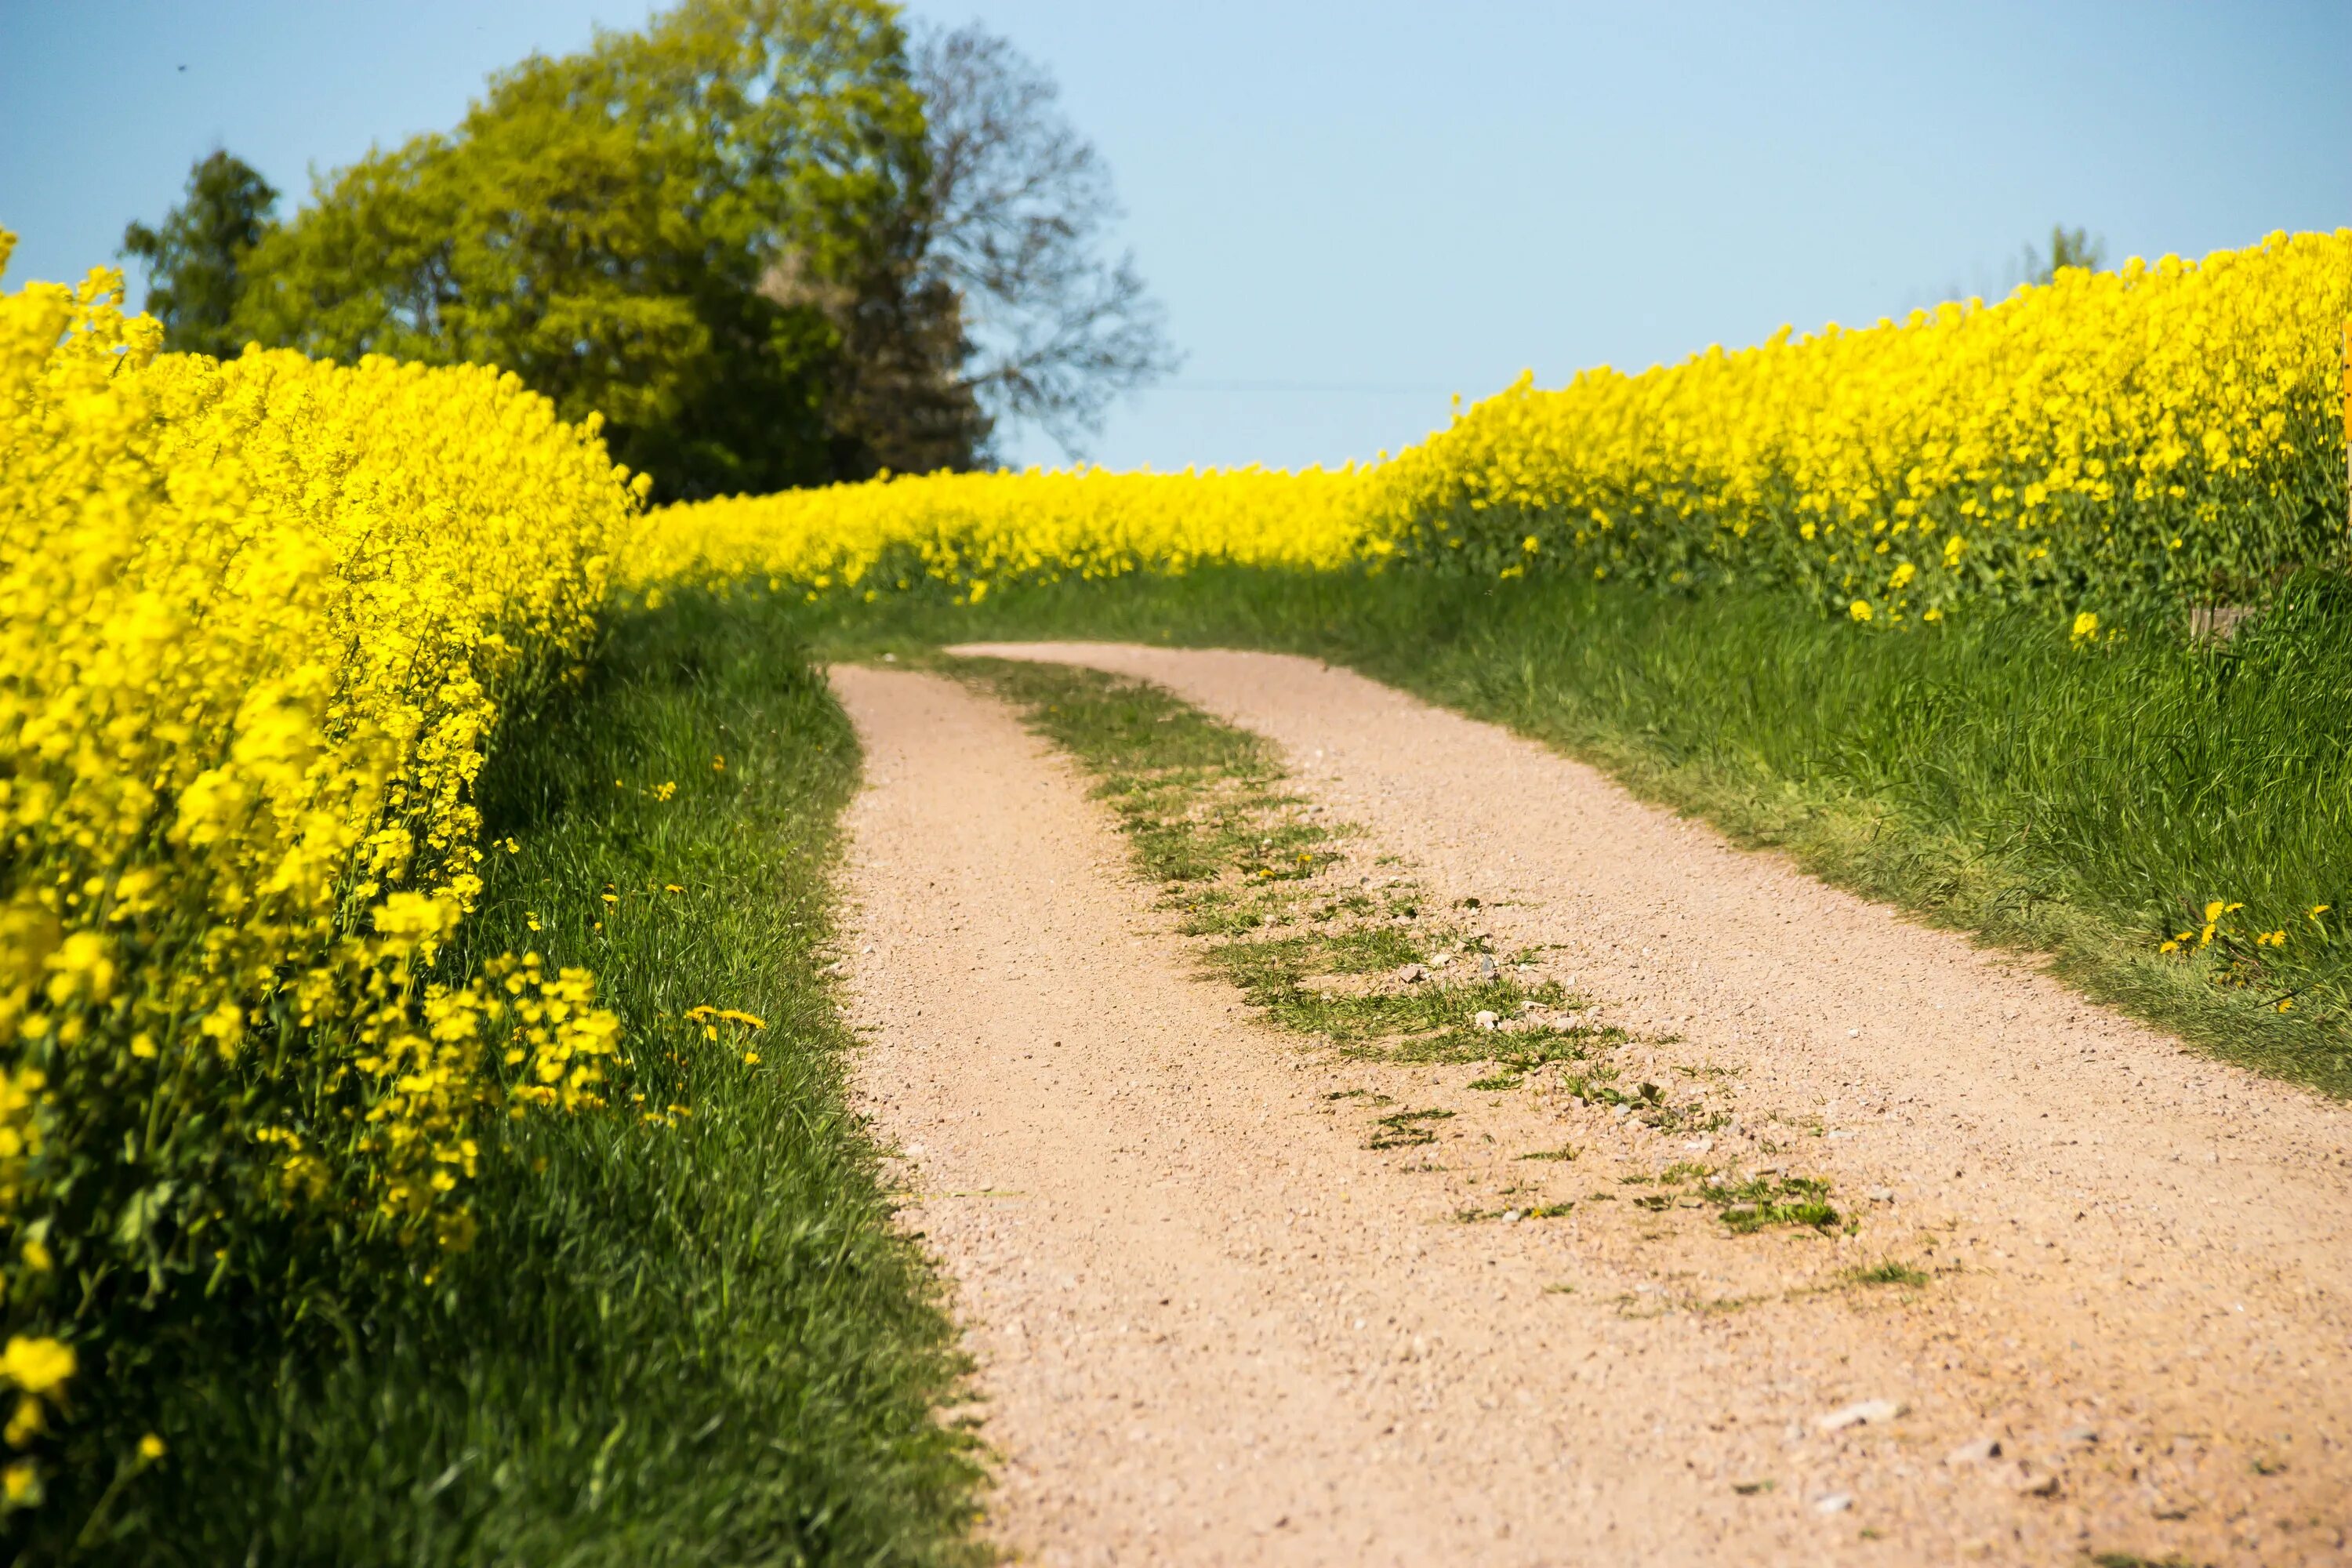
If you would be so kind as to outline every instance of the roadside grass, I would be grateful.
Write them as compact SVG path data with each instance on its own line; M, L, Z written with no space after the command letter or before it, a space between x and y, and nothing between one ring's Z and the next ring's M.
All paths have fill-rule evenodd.
M1836 622L1784 595L1729 588L1691 597L1548 577L1499 584L1418 573L1308 574L1214 567L1185 575L999 588L973 607L917 595L800 609L820 645L856 654L984 638L1072 637L1298 651L1342 663L1467 714L1502 723L1602 767L1642 797L1707 818L1738 842L1780 850L1820 877L2005 948L2050 955L2054 972L2086 994L2163 1026L2208 1054L2340 1097L2352 1094L2352 942L2341 939L2352 869L2352 584L2316 574L2292 581L2230 640L2191 639L2179 626L2128 625L2118 637L2076 646L2060 617L1982 611L1943 626L1889 631Z
M829 940L836 816L856 783L855 740L783 616L687 597L656 613L621 616L577 698L504 732L480 784L491 852L480 909L448 961L462 969L509 949L594 970L601 1001L625 1018L626 1056L610 1113L531 1117L483 1139L477 1243L422 1287L384 1296L323 1358L244 1345L176 1391L159 1427L172 1458L142 1480L86 1559L155 1564L957 1564L990 1560L970 1536L982 1479L975 1440L950 1418L966 1372L936 1285L914 1243L896 1234L873 1153L843 1099L842 1055L851 1043L817 968ZM684 1016L698 1005L734 1009L765 1025Z

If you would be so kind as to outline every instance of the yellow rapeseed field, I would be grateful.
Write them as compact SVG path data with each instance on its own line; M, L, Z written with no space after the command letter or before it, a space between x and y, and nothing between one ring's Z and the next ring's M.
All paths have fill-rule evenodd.
M1833 613L1879 624L1935 620L1973 598L2040 603L2077 617L2136 601L2242 595L2271 573L2339 552L2346 482L2335 388L2339 327L2352 313L2352 231L2284 236L2193 264L2170 257L2107 272L2067 270L1993 307L1969 300L1859 330L1829 329L1629 375L1601 367L1549 392L1523 379L1389 462L1339 471L1114 474L1093 470L919 478L665 509L628 574L635 583L770 579L808 592L881 593L935 579L970 598L1005 580L1184 570L1205 562L1321 568L1361 560L1504 576L1561 569L1667 585L1737 579L1800 588Z
M1550 394L1520 383L1385 469L1369 533L1385 548L1424 562L1459 553L1486 571L1540 557L1665 583L1740 575L1801 585L1856 620L1933 619L1973 597L2037 600L2089 610L2135 597L2239 594L2269 572L2337 552L2344 518L2343 437L2336 405L2337 330L2352 310L2352 231L2285 237L2190 264L2172 257L2105 273L2070 269L1998 305L1951 304L1895 322L1704 355L1635 377L1597 370Z
M519 956L463 984L428 979L428 963L478 894L478 824L468 789L500 709L577 666L644 491L613 467L594 432L559 423L548 403L494 369L329 364L257 350L232 362L156 354L157 324L121 312L120 276L101 269L78 289L37 283L0 298L0 1302L8 1461L0 1508L38 1503L44 1447L58 1415L184 1302L254 1279L282 1290L303 1247L377 1248L420 1258L464 1243L481 1110L593 1102L617 1032L586 974Z
M1164 474L1096 469L908 476L752 498L730 498L665 508L652 517L625 574L633 586L646 589L768 580L811 595L845 588L867 595L928 582L950 583L966 600L978 600L997 582L1109 578L1135 572L1181 573L1201 563L1223 563L1321 570L1345 565L1360 552L1370 469L1284 471L1255 468Z

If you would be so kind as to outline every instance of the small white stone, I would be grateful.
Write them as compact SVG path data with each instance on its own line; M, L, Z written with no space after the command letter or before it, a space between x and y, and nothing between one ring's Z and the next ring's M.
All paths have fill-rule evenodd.
M1816 1500L1812 1506L1817 1513L1825 1516L1832 1515L1850 1510L1854 1500L1850 1493L1832 1493Z
M1859 1425L1880 1424L1893 1420L1903 1413L1904 1406L1895 1400L1874 1399L1853 1403L1819 1417L1816 1424L1822 1431L1834 1431Z
M1477 1028L1483 1031L1493 1031L1496 1027L1499 1021L1497 1014L1491 1010L1480 1010L1475 1016L1474 1021Z

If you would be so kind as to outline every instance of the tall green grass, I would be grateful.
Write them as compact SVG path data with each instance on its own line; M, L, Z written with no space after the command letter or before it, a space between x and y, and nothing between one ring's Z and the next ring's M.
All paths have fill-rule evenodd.
M850 1043L817 968L828 938L835 819L857 773L854 736L781 617L688 601L620 620L579 697L505 731L480 786L492 844L487 892L453 967L511 949L593 968L603 1001L625 1019L632 1079L613 1113L531 1117L484 1140L477 1243L432 1276L352 1293L371 1304L344 1323L275 1325L239 1342L193 1343L155 1427L169 1451L91 1525L86 1506L17 1559L160 1564L924 1564L970 1562L978 1472L971 1439L940 1413L958 1400L963 1366L931 1277L911 1243L893 1233L870 1149L843 1101L842 1055ZM680 1015L701 1004L740 1009L768 1026L725 1025L717 1042Z
M1187 576L1009 589L969 608L909 597L803 609L826 647L862 650L963 638L1067 636L1287 649L1328 658L1599 763L1643 796L1709 818L1742 842L1780 848L1827 879L2008 946L2049 953L2064 977L2219 1056L2343 1096L2352 1089L2352 946L2334 937L2352 902L2352 587L2331 574L2298 578L2228 642L2190 639L2179 626L2142 625L2116 638L2077 645L2065 626L2021 614L1984 613L1895 633L1831 619L1786 594L1729 590L1685 596L1555 579L1489 585L1413 574L1310 575L1219 569ZM2158 948L2181 930L2201 937L2206 904L2242 900L2208 946L2185 957ZM2277 948L2252 939L2284 930Z

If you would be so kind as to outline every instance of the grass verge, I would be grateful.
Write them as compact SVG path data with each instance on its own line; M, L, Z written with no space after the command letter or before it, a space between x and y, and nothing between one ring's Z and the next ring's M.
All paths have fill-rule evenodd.
M1818 876L2003 946L2050 954L2060 976L2220 1058L2339 1096L2352 1094L2352 942L2338 938L2352 879L2352 587L2332 577L2302 578L2228 642L2187 640L2175 627L2141 626L2115 640L2076 647L2063 626L1998 613L1895 634L1834 622L1781 595L1728 591L1688 598L1549 578L1498 585L1419 574L1307 575L1218 568L1188 576L999 589L975 607L908 597L803 608L816 638L845 650L908 649L956 639L1068 636L1294 650L1328 658L1595 763L1644 797L1709 819L1740 843L1780 849Z
M477 1243L424 1284L383 1292L322 1357L244 1345L175 1392L160 1428L171 1457L136 1488L85 1555L137 1563L947 1564L985 1560L970 1537L980 1477L973 1440L938 1413L959 1398L964 1368L930 1275L912 1242L895 1234L871 1151L843 1100L842 1054L850 1043L816 965L829 937L835 817L856 783L854 737L782 617L690 599L619 621L580 699L504 736L480 785L495 851L458 964L527 948L595 971L601 1001L625 1018L629 1063L610 1113L532 1117L484 1142ZM761 1023L695 1016L696 1007L728 1008Z

